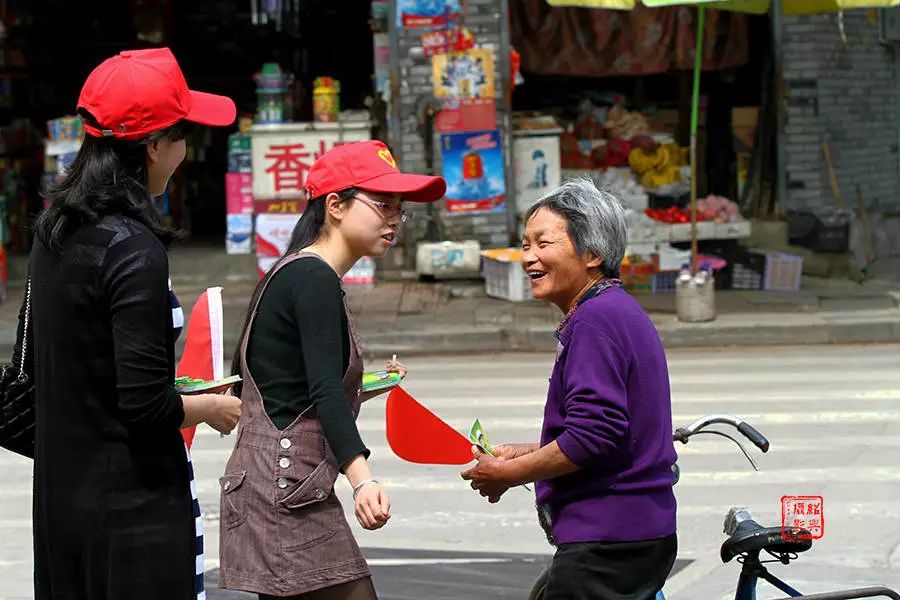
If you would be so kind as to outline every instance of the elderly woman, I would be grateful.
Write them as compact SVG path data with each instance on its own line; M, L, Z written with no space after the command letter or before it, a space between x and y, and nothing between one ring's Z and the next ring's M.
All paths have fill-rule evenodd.
M534 297L554 303L565 316L557 330L558 347L546 402L540 443L497 446L492 457L474 449L478 464L461 475L493 504L511 487L535 481L539 514L548 536L557 546L544 595L544 599L652 600L673 566L677 548L673 466L676 457L673 445L669 382L663 346L651 321L617 279L626 244L625 211L612 195L599 189L588 179L567 183L540 200L527 214L521 263L530 277Z

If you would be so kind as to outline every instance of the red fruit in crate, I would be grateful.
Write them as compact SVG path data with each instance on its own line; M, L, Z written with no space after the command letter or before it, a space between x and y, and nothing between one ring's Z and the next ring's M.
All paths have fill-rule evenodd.
M605 163L609 166L628 166L628 157L632 147L629 142L620 138L611 138L607 143L604 158Z
M646 135L637 135L631 138L630 143L633 148L639 148L649 153L655 152L659 145L659 143L651 137Z

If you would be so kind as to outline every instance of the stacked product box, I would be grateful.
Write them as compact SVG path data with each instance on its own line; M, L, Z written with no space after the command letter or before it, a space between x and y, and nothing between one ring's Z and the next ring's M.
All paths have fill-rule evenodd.
M251 150L250 137L237 132L229 137L228 152L228 171L226 175L226 250L228 254L250 254L253 250L253 214L254 210L252 188Z

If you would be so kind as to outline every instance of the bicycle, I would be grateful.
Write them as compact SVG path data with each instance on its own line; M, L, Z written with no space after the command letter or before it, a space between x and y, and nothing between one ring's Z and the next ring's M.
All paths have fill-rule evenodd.
M879 586L805 595L769 572L763 564L777 562L786 565L812 547L812 539L809 531L801 528L763 527L753 520L747 508L731 508L726 516L724 531L730 537L721 545L720 556L723 562L728 564L735 556L742 567L737 586L735 600L756 600L756 588L760 578L796 600L845 600L865 598L883 597L900 600L898 593L888 588ZM760 560L761 551L769 554L774 560Z
M736 558L742 567L737 586L735 600L756 600L756 588L760 578L797 600L846 600L884 596L893 600L900 600L900 594L885 587L871 587L809 595L804 595L785 582L768 572L764 564L771 562L779 562L786 565L812 546L811 532L800 528L763 527L754 521L747 508L733 507L726 515L724 531L729 537L721 547L720 556L725 564ZM769 450L769 442L763 435L748 423L732 415L712 414L701 418L687 426L676 429L672 440L686 445L692 436L700 434L716 435L728 438L736 444L756 471L760 469L738 439L722 431L705 429L714 424L730 425L764 453ZM529 595L529 600L543 600L544 592L549 574L549 568L544 570L535 582ZM761 552L768 552L774 560L766 561L758 559ZM672 466L676 484L679 479L680 471L677 464ZM654 600L666 600L661 589Z

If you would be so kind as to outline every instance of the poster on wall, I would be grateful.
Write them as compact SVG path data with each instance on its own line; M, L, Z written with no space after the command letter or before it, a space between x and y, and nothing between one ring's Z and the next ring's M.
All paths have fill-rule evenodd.
M494 82L493 50L485 48L473 48L462 52L456 52L436 55L432 57L432 77L435 96L441 98L445 97L468 98L494 98Z
M489 130L497 127L495 99L489 98L456 98L448 97L441 100L442 107L435 119L435 129L439 132L456 132Z
M397 27L413 28L422 27L442 27L459 18L461 12L461 0L397 0Z
M289 244L291 235L295 226L301 215L297 214L264 214L256 215L256 244L259 274L261 279L279 257L285 253Z
M375 33L373 36L374 64L375 68L374 79L375 92L382 95L383 99L387 100L389 96L390 92L389 78L390 74L390 42L389 35L385 33Z
M446 202L445 207L448 214L453 215L503 212L506 195L501 139L498 130L489 131L441 134L441 143L443 175L447 182Z

